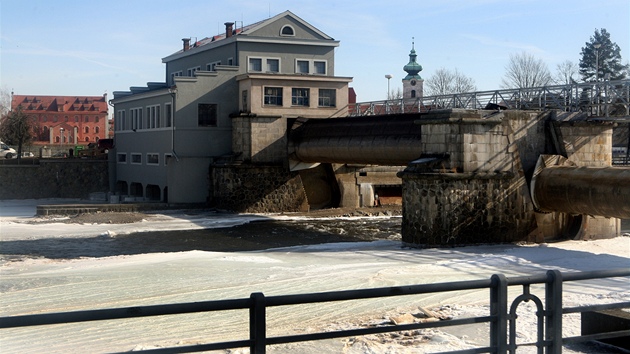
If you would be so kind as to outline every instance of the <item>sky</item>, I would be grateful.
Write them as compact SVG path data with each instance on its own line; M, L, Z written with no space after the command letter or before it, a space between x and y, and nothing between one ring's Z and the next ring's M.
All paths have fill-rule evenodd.
M413 41L423 70L420 75L427 80L440 68L458 71L474 80L478 90L499 90L510 55L526 52L546 62L552 74L559 63L569 60L578 64L581 51L597 29L605 28L611 35L611 40L620 46L623 64L630 61L630 0L585 1L581 0L448 0L394 1L368 0L358 2L330 0L308 1L275 0L266 2L257 0L223 1L192 0L168 1L159 0L105 1L66 0L59 1L39 0L0 0L1 33L0 62L0 89L22 95L107 95L111 99L114 92L165 80L165 67L161 59L179 50L184 37L200 39L224 32L224 22L251 24L289 10L341 43L335 53L335 76L353 77L352 85L360 102L386 99L387 91L387 74L392 75L391 90L402 89L403 67L408 61Z

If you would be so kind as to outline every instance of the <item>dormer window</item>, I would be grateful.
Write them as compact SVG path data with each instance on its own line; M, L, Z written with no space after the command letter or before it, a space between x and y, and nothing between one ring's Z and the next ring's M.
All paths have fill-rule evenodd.
M295 32L292 26L288 25L286 25L282 27L280 33L281 36L295 36Z

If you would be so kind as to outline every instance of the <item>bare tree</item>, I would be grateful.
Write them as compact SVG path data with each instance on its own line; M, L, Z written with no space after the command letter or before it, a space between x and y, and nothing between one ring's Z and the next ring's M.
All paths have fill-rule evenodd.
M564 62L557 64L556 68L556 72L554 77L553 82L558 85L568 85L576 82L574 76L578 75L579 71L578 65L569 60L564 61Z
M473 79L465 76L456 69L452 71L444 68L440 68L429 78L425 82L425 86L427 91L427 95L431 96L438 95L443 95L459 93L476 91L477 89Z
M21 158L22 147L27 144L32 140L33 136L32 134L34 122L33 118L23 112L21 107L19 106L14 110L0 117L0 135L6 144L17 145L17 157L19 162Z
M527 88L545 86L549 84L552 80L550 72L546 64L541 59L537 59L529 53L523 52L524 53L510 55L510 60L506 68L506 71L502 80L502 86L505 88Z

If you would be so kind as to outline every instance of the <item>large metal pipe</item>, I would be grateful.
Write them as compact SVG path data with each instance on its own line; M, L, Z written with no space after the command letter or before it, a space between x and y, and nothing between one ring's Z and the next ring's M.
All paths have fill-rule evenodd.
M383 165L388 166L404 166L422 155L420 140L421 136L421 126L413 122L419 118L415 115L406 116L381 116L354 118L310 119L292 130L289 137L291 158L298 161L307 162Z
M630 172L630 168L612 167L586 167L564 166L544 167L536 176L532 186L534 203L539 210L546 212L562 212L570 214L589 215L630 219Z

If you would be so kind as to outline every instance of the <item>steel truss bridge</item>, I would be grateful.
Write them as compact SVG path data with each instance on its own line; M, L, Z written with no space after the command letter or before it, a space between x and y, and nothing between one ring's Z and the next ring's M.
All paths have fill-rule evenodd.
M554 109L570 112L586 112L590 117L630 116L630 80L604 81L528 88L495 90L432 96L404 99L397 99L349 104L349 116L359 116L416 113L427 112L431 110L460 108L465 109L503 109L536 110Z

